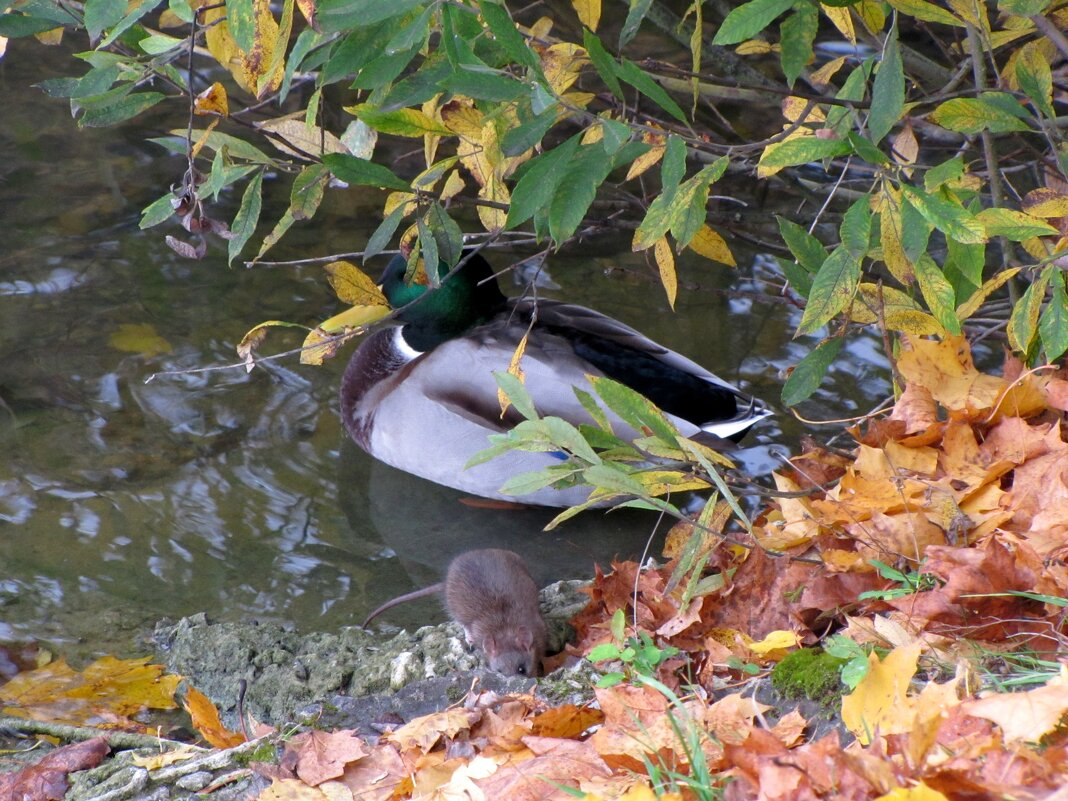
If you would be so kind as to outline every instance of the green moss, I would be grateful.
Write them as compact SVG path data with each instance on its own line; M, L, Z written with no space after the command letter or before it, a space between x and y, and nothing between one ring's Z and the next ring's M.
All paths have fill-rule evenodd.
M773 686L787 698L799 699L803 697L825 705L838 700L846 689L840 679L841 670L848 660L832 656L817 648L811 648L793 652L775 666L771 675Z
M268 742L265 742L253 751L234 755L233 759L236 764L243 767L253 762L261 762L267 764L275 764L278 760L278 751L274 745Z

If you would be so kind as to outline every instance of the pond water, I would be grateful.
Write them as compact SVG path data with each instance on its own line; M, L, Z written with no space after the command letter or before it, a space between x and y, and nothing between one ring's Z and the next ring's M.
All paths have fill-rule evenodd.
M180 102L118 129L78 130L64 101L50 99L30 85L50 75L79 74L85 68L68 53L14 41L0 64L0 212L4 233L0 254L0 641L43 640L75 659L106 653L143 654L154 621L203 611L218 619L282 620L308 631L350 625L387 598L438 579L452 554L474 547L500 546L520 550L541 582L592 574L594 562L639 555L657 520L651 513L586 513L554 533L541 532L552 511L499 511L468 507L459 494L374 463L347 440L337 418L337 383L351 348L322 368L300 366L294 357L246 373L243 368L148 378L156 373L235 363L235 346L247 329L268 318L313 323L340 310L318 265L226 267L225 248L214 242L202 262L183 260L163 243L164 234L183 234L176 224L139 232L139 212L180 178L184 164L143 139L185 124ZM799 360L813 343L790 340L801 311L778 295L769 270L753 267L754 253L736 248L742 267L737 272L690 256L679 259L680 303L673 314L644 258L628 253L629 234L572 250L547 264L560 289L542 294L591 305L620 318L774 404L779 400L783 369ZM272 253L275 259L305 258L359 249L380 219L381 195L362 189L331 192L312 224L295 227ZM834 367L832 376L801 412L812 418L846 417L874 406L890 391L878 343L861 339ZM765 476L776 464L772 450L794 451L803 427L784 411L749 436L742 457L749 472ZM723 220L735 226L767 229L771 213L751 204L725 207ZM264 219L271 225L284 209L289 186L269 182ZM422 622L438 611L414 605L389 617L396 623ZM295 348L300 335L272 333L265 351ZM230 220L239 198L228 193L216 215ZM500 252L489 256L498 267L529 254Z

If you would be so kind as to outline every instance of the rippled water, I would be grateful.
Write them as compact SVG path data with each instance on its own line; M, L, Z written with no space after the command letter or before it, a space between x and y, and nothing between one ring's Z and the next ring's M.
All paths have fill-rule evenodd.
M552 535L540 532L551 511L494 512L461 504L458 494L374 463L346 440L337 418L336 385L347 354L323 368L301 367L294 358L246 374L243 368L146 379L155 373L234 363L234 345L251 325L270 318L312 323L339 310L317 266L226 268L224 248L215 243L202 263L181 260L161 240L177 226L138 231L139 211L179 178L184 164L144 141L144 131L161 132L185 123L176 105L120 130L77 130L66 105L29 87L49 71L79 73L79 62L65 54L14 41L0 67L0 207L4 233L0 251L0 640L44 639L75 655L142 652L142 639L157 619L204 611L219 619L288 620L303 629L327 629L353 622L386 598L437 579L452 553L493 544L522 551L541 581L591 574L593 562L639 553L656 520L647 513L586 514ZM781 389L780 373L811 346L789 340L800 311L777 296L747 264L737 279L730 270L698 260L680 259L680 304L673 315L644 258L607 252L603 240L549 262L560 290L544 294L589 304L621 318L774 403ZM298 258L358 249L380 218L377 192L332 191L312 225L297 226L274 252L274 258ZM889 391L877 346L861 341L804 411L811 417L841 417L871 406ZM774 466L771 447L793 448L803 428L785 413L752 435L744 455L749 470L762 474ZM268 182L267 218L272 225L287 201L288 188ZM737 225L767 229L769 215L752 205L739 211ZM298 335L273 333L266 350L295 347ZM424 619L428 608L411 608L392 617L401 623ZM223 197L219 217L231 218L238 198Z

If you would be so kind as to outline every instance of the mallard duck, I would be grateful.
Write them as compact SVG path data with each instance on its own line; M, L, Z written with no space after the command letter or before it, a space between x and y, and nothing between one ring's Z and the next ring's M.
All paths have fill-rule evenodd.
M556 415L577 424L593 422L576 397L572 386L592 391L586 375L607 376L633 388L657 404L687 437L704 434L737 441L755 422L771 414L767 407L688 359L655 342L625 324L593 310L565 302L528 298L508 299L501 293L489 264L477 252L466 256L460 269L450 275L446 263L440 263L441 286L431 292L424 283L405 284L406 259L394 256L384 271L381 286L393 309L401 309L396 326L381 328L367 337L353 354L342 378L340 401L342 420L352 439L371 456L404 471L479 497L548 506L571 506L587 499L588 487L544 488L524 496L503 495L498 489L512 476L560 463L561 454L513 451L470 469L463 469L473 455L489 446L487 435L507 431L522 419L512 407L501 417L494 372L506 370L521 338L531 328L521 364L527 388L541 416ZM638 435L617 419L613 429L624 439Z

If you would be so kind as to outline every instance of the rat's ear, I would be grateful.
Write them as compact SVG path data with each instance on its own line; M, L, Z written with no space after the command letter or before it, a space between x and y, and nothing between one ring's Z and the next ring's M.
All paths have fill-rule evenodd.
M516 644L522 650L530 650L533 645L533 631L528 627L521 626L517 628L515 632Z

